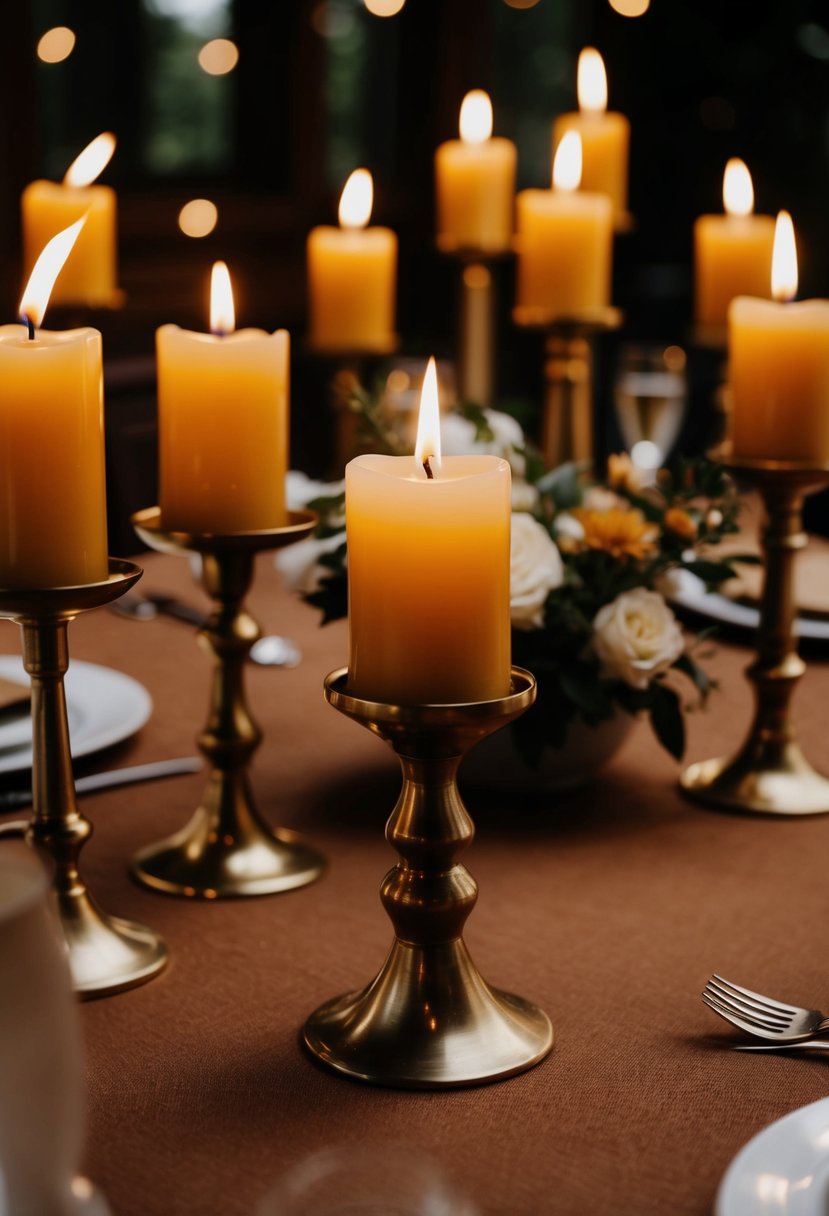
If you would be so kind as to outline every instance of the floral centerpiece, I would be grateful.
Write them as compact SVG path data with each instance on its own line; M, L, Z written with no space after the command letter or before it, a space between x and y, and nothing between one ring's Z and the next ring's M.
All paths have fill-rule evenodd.
M561 749L574 720L596 726L620 713L647 714L659 742L678 760L686 747L683 709L704 705L715 683L703 666L705 632L689 644L668 602L674 572L688 570L712 588L735 576L733 554L718 560L715 548L725 536L738 532L739 497L731 479L721 467L705 459L680 458L675 467L660 470L653 485L644 486L628 455L611 455L603 478L594 478L572 463L548 470L514 418L497 411L466 407L442 417L443 452L487 451L508 458L513 472L511 599L513 662L534 672L538 686L536 704L510 726L515 746L528 765L537 765L547 749ZM314 538L280 553L278 561L290 585L321 611L323 624L347 613L347 554L345 541L343 484L311 483L295 473L293 483L294 505L307 504L322 518ZM406 450L398 434L386 425L376 399L359 389L352 403L373 448L399 455Z

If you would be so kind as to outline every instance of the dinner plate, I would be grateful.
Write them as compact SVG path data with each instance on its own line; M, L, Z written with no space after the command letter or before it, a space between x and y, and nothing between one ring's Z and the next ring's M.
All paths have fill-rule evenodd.
M76 758L101 750L131 736L147 721L152 710L152 700L148 691L135 679L113 669L82 661L72 660L64 677L72 756ZM22 714L0 725L0 774L28 769L32 763L31 736L31 720L29 714ZM0 676L27 686L30 680L18 656L0 655Z
M715 592L708 592L702 580L688 570L678 570L673 573L670 598L674 604L712 620L753 631L759 623L759 612L757 608L731 599ZM829 640L829 620L802 615L795 620L795 631L797 636L806 639L825 641Z
M825 1216L829 1208L829 1098L824 1098L796 1110L772 1123L752 1138L738 1153L724 1175L717 1193L714 1216Z

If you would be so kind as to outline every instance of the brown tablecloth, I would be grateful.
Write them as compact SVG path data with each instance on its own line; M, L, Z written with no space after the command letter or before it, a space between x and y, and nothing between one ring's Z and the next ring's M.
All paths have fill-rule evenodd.
M478 835L463 858L479 882L481 896L465 932L472 955L488 982L541 1004L555 1022L555 1050L538 1067L504 1082L449 1092L395 1091L348 1081L324 1070L304 1053L298 1036L306 1016L328 997L362 986L377 973L391 941L391 928L378 899L379 882L394 858L382 832L399 787L398 763L384 744L328 707L322 694L322 677L345 660L345 624L320 627L316 612L286 593L268 555L260 557L249 607L265 629L297 638L304 658L294 670L249 668L248 700L266 736L251 769L260 809L273 823L296 829L328 856L329 871L313 886L272 897L197 903L151 893L130 881L125 866L136 850L185 824L204 786L202 774L91 796L81 802L96 831L83 853L83 872L100 905L160 930L172 950L170 967L143 987L81 1005L88 1057L87 1171L106 1193L116 1216L250 1216L263 1192L307 1154L324 1146L391 1138L433 1156L484 1216L706 1216L720 1180L739 1147L773 1119L829 1093L828 1057L758 1056L728 1050L737 1037L699 999L713 971L758 989L829 1009L826 927L829 908L829 816L794 819L746 817L704 810L679 797L677 764L661 750L643 721L590 789L529 806L492 796L470 805ZM71 656L120 669L142 681L154 698L154 715L137 736L95 764L119 764L189 753L207 712L209 663L185 625L170 620L132 623L102 608L70 627ZM747 730L753 698L742 672L752 654L750 637L719 642L714 663L721 686L706 712L689 716L688 761L733 750ZM796 692L795 715L807 755L826 770L829 670L818 652ZM183 559L142 554L143 587L202 598ZM2 623L0 651L18 651L17 627Z

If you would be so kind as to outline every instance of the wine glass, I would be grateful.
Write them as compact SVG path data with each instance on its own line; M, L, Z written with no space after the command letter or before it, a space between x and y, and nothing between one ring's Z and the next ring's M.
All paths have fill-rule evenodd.
M476 1208L455 1190L439 1164L429 1155L404 1143L384 1141L364 1141L330 1146L304 1157L268 1191L256 1211L256 1216L478 1216Z
M613 389L615 413L624 443L645 484L652 483L658 470L668 458L679 435L686 412L688 393L685 350L674 344L639 344L629 343L622 346L617 364Z

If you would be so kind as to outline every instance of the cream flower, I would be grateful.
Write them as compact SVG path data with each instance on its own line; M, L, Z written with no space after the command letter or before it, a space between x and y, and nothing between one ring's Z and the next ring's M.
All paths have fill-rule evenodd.
M291 591L307 594L317 590L322 579L329 571L319 563L319 557L333 551L346 541L346 534L344 530L324 539L318 539L313 536L280 550L274 559L277 569L281 571L285 585Z
M621 594L600 609L593 622L594 647L602 666L602 673L606 678L622 680L633 688L644 690L656 676L668 669L684 650L684 644L681 629L673 613L659 593L642 587L638 587Z
M513 626L520 629L535 629L544 627L543 608L549 592L561 585L565 573L559 551L545 527L530 515L524 512L512 513L510 583L511 617Z
M443 455L489 454L501 457L509 462L515 477L523 478L526 464L522 451L526 441L521 425L510 415L491 409L483 409L483 415L493 435L493 439L485 442L476 440L476 429L474 423L456 411L449 411L441 416L441 443Z

